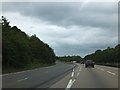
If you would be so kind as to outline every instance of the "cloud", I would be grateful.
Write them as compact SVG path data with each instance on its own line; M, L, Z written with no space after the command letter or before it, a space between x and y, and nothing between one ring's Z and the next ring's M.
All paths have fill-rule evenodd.
M111 2L104 3L106 2L98 3L93 2L91 3L82 3L84 2L78 3L62 3L64 2L59 3L55 2L51 3L50 2L45 3L41 2L40 3L32 2L18 2L9 3L11 2L7 3L3 3L3 15L4 15L11 21L11 25L17 25L20 29L24 31L28 34L30 35L35 34L43 41L49 44L55 51L56 55L79 55L84 56L88 53L90 53L98 49L108 48L107 47L107 46L111 46L112 47L117 44L117 32L118 27L117 24L117 3L109 3Z
M88 3L88 4L83 6L82 3L60 3L56 2L52 3L48 3L40 2L42 3L31 2L33 3L28 2L24 3L26 2L21 3L19 2L14 3L10 2L8 3L3 3L3 12L9 11L14 12L18 12L23 15L28 16L34 17L38 19L41 19L47 21L52 24L68 26L73 25L82 25L86 26L103 27L107 27L114 29L111 27L116 27L117 13L117 3L102 3L104 2L98 3Z

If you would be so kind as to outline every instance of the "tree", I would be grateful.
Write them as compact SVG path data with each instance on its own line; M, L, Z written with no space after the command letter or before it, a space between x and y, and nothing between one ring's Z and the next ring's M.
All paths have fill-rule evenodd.
M11 27L9 24L8 20L4 17L2 17L2 23L1 21L2 29L2 52L3 50L2 55L3 55L2 60L3 72L5 68L16 68L16 69L20 68L24 68L32 64L33 64L34 67L34 63L41 64L51 64L55 63L55 55L53 49L47 44L40 40L36 35L32 35L31 37L29 36L24 32L23 32L15 26Z
M3 26L9 27L10 26L9 23L10 23L3 15L2 18L1 22Z

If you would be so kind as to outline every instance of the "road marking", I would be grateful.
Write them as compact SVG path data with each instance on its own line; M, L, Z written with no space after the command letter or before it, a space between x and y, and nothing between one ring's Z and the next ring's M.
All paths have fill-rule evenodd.
M75 76L74 75L74 72L73 71L71 77Z
M68 84L65 90L67 90L71 88L73 84L76 80L75 78L72 82L72 79L70 79Z
M107 71L109 74L116 75L116 74L109 71Z
M79 76L79 73L76 75Z
M73 83L72 79L70 79L68 84L66 88L71 88L71 87Z
M18 80L18 82L20 82L28 79L29 78L26 78Z
M74 73L74 69L73 67L73 71Z
M76 80L75 78L73 81L73 84Z

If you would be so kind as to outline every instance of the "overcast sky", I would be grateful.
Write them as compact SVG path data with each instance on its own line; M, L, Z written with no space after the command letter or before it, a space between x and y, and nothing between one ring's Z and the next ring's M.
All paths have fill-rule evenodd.
M41 40L48 44L53 48L55 53L59 56L70 55L79 55L83 57L88 54L95 52L98 49L104 49L108 47L108 46L113 47L117 45L118 43L118 24L117 26L118 20L118 3L116 2L78 2L65 2L30 2L15 2L10 2L8 3L3 3L2 6L3 15L9 19L10 23L10 25L14 26L14 25L31 36L31 35L36 34L36 36L40 38L40 40Z

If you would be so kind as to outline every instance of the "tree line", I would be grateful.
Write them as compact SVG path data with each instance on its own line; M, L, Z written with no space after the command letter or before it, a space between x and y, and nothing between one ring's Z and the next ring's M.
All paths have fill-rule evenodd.
M120 44L119 44L113 48L108 47L107 49L103 50L96 50L94 53L87 55L83 58L80 57L82 56L55 56L54 50L47 44L43 42L35 35L30 36L28 35L24 32L17 28L17 26L10 26L9 22L6 18L2 16L2 19L0 19L0 24L2 27L2 63L3 71L6 68L22 68L26 67L31 64L33 65L37 63L38 64L53 64L55 63L55 59L66 62L76 61L79 62L89 59L91 59L97 63L120 63L119 59L118 61L118 57L120 54Z
M2 18L0 21L0 25L2 25L2 66L4 71L4 68L24 68L31 64L37 63L38 64L54 64L55 62L55 55L53 49L47 44L43 42L35 35L30 36L28 35L24 32L17 28L17 26L15 26L11 27L9 23L10 23L3 15Z
M61 61L64 62L70 62L75 61L79 63L82 61L82 60L81 56L60 56L62 57L58 56L57 55L56 59Z
M113 64L117 64L120 63L119 57L120 53L120 44L119 44L113 48L108 47L107 49L101 50L97 50L93 53L85 56L84 59L85 60L89 59L93 60L97 63L102 63L111 64L109 63Z

